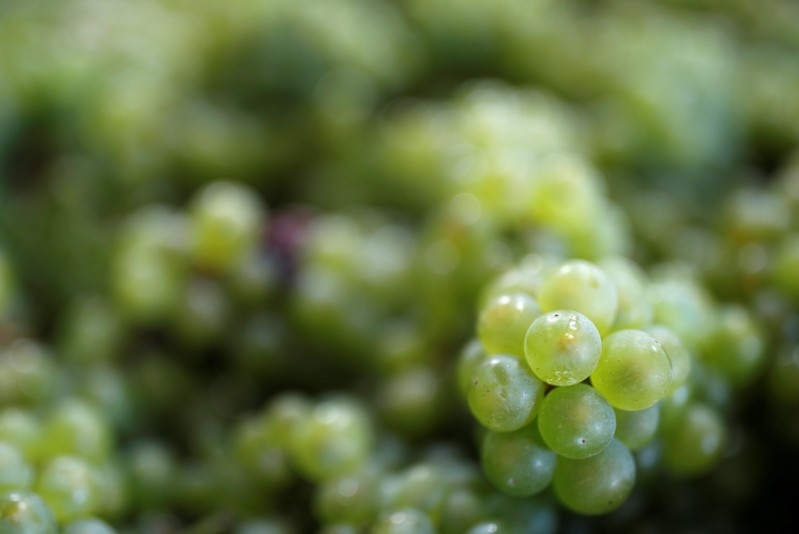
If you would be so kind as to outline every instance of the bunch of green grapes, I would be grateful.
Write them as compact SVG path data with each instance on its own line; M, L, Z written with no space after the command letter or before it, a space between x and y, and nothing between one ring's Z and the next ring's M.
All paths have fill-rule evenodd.
M582 514L604 514L622 505L632 491L636 477L637 453L656 441L660 464L673 475L691 477L707 472L722 458L729 431L721 410L730 410L729 389L755 377L763 360L762 339L752 319L741 309L714 306L703 292L681 275L667 272L650 278L630 260L611 256L596 264L581 260L562 261L530 256L521 265L489 286L479 315L476 340L461 354L458 379L472 414L487 429L480 445L484 473L498 489L515 496L536 495L551 485L563 505ZM713 395L705 390L715 380L721 389Z

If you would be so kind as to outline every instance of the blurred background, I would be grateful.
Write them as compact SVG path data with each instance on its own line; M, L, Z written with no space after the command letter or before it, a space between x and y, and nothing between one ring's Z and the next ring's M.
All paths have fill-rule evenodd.
M429 515L437 532L464 533L484 519L505 518L507 532L744 532L794 514L782 487L791 487L799 462L799 3L787 0L242 0L233 3L210 0L2 0L0 15L0 441L18 451L0 462L0 489L33 488L64 526L84 521L70 533L135 532L172 533L429 532L425 530L369 530L384 512L411 506ZM481 477L477 431L458 389L457 361L475 331L476 316L499 276L520 265L534 272L553 258L599 261L608 256L629 257L646 271L659 320L675 330L698 361L691 387L724 420L729 440L711 467L689 475L661 469L658 443L637 453L638 481L628 504L607 517L585 518L565 511L549 493L522 500L496 495ZM321 410L340 423L307 428L300 423ZM3 482L5 465L27 466L21 482ZM352 464L342 471L323 463L331 449Z

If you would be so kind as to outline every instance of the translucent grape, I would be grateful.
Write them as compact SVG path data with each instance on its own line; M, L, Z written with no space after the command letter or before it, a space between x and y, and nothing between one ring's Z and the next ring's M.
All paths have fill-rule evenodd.
M371 530L371 534L435 534L436 531L428 515L418 510L410 508L387 514L377 522Z
M635 329L641 329L645 327L651 322L653 314L652 306L647 297L646 288L648 281L645 274L632 260L619 256L605 258L599 262L599 266L608 276L616 287L618 298L618 311L612 330Z
M612 440L616 426L615 414L609 403L593 388L583 383L573 386L556 388L549 392L544 399L538 418L538 428L545 443L556 453L567 458L577 459L590 457L602 451Z
M517 430L530 422L537 414L544 391L544 385L518 358L508 355L495 355L487 358L475 368L472 381L467 394L468 405L472 413L482 425L491 430L502 432Z
M668 393L671 394L687 382L691 368L692 362L692 357L676 334L668 328L662 325L652 325L645 330L660 343L669 358L672 369L672 379Z
M485 354L479 341L475 339L469 342L462 350L458 358L456 370L456 375L459 391L465 396L473 379L474 370L481 359L485 358Z
M92 518L74 521L68 524L63 529L62 534L115 534L117 531L107 523L99 519Z
M624 503L634 486L636 473L635 462L629 450L619 440L613 440L603 451L596 455L585 459L559 459L554 475L553 486L558 499L568 508L578 513L589 515L598 515L607 513L617 508Z
M616 417L616 428L615 437L627 446L630 450L637 450L648 444L655 436L657 432L659 423L660 406L657 404L646 409L637 411L627 411L614 409Z
M745 308L737 305L724 307L719 310L715 321L707 336L702 343L702 354L706 363L717 371L734 385L740 386L750 383L756 379L765 362L765 342L758 326Z
M345 398L337 398L320 402L313 410L309 419L302 422L298 428L293 453L298 466L305 475L315 480L323 480L355 471L365 463L371 450L373 439L371 423L366 412L359 402Z
M192 244L192 255L197 264L213 271L227 271L237 264L245 260L248 254L257 244L265 217L264 211L255 193L245 186L229 182L216 182L203 189L194 199L191 208L191 221L193 233Z
M549 450L541 440L535 425L531 425L512 432L502 433L488 432L483 441L481 453L482 465L487 478L501 491L514 496L529 496L540 492L548 486L553 476L557 457L555 453Z
M543 311L568 310L576 311L588 317L594 324L601 335L605 335L610 329L616 318L618 307L618 297L614 283L600 268L593 264L582 260L573 260L563 264L547 276L540 287L538 299Z
M324 524L345 523L358 527L362 527L372 522L378 512L378 472L367 469L356 474L346 476L326 482L318 487L314 500L314 506L317 518Z
M33 471L32 467L26 460L22 453L10 443L0 441L0 492L6 492L12 490L23 490L28 488L32 481Z
M13 445L30 461L38 457L40 448L42 441L42 430L40 422L34 415L27 411L15 408L8 408L0 412L0 439Z
M634 330L623 330L610 335L603 340L603 349L601 358L591 377L592 384L607 400L614 407L630 411L640 410L651 406L666 396L671 385L672 367L666 352L657 340L645 332Z
M0 531L4 534L56 534L58 530L53 513L41 497L31 491L13 491L0 494Z
M524 341L526 332L532 323L541 313L541 309L535 299L523 293L515 293L510 295L502 295L489 302L480 312L477 329L481 345L487 354L510 354L518 356L524 356Z
M568 311L554 311L537 318L529 328L525 337L525 352L527 361L534 374L540 379L547 383L558 386L569 386L582 382L591 374L599 361L601 353L601 341L599 333L591 321L581 313Z
M111 430L106 422L97 410L87 403L75 400L63 402L51 415L45 424L44 433L44 441L41 452L47 456L66 455L80 456L92 461L99 462L105 460L110 453L112 442Z
M97 510L99 505L98 482L95 471L90 465L80 458L67 456L58 456L43 466L39 474L35 488L37 492L51 508L57 521L62 523L91 516Z
M717 412L704 404L696 403L689 405L675 422L663 430L663 453L664 465L671 473L685 477L691 477L701 475L711 469L719 459L726 443L727 432L723 421Z

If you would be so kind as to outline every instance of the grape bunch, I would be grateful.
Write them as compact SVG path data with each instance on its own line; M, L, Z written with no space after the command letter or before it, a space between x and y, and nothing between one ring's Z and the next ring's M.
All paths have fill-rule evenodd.
M518 268L508 272L491 285L479 315L476 341L461 355L459 376L471 413L487 430L480 449L485 474L499 489L511 495L523 496L537 494L552 484L556 495L567 507L583 514L603 514L619 507L627 498L635 484L636 462L632 454L662 436L665 466L679 474L698 474L711 468L723 450L727 430L719 412L701 402L689 400L692 357L679 337L669 326L656 322L663 319L651 302L651 283L633 262L620 258L606 258L601 267L583 260L557 261L528 256Z

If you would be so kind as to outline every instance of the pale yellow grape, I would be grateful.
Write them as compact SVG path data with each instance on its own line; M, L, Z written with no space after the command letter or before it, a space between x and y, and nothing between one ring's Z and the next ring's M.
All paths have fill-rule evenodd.
M603 341L602 355L598 364L591 376L591 381L594 386L614 408L631 411L648 408L666 396L671 385L672 368L668 357L662 346L654 337L640 330L623 330L607 336Z

